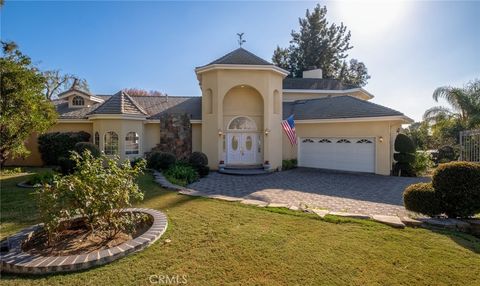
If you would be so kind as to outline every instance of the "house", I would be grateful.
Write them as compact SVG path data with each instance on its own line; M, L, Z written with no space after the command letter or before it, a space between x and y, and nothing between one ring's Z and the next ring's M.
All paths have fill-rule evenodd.
M402 113L370 102L373 96L361 87L345 85L336 80L323 78L320 69L305 71L302 78L287 78L288 72L240 47L209 64L194 69L200 85L202 96L185 97L167 96L131 96L122 91L109 95L95 95L73 88L61 94L54 103L59 114L58 123L49 131L85 131L91 134L92 141L108 155L119 154L122 159L139 157L154 149L159 150L174 151L178 157L184 156L193 151L202 151L207 155L211 169L217 169L221 160L228 165L243 166L260 165L268 161L272 169L280 168L284 159L298 158L298 166L365 172L389 175L393 161L393 142L402 125L412 121ZM281 122L292 114L295 118L298 145L291 145L281 126ZM42 165L34 136L27 142L32 154L27 159L10 161L10 164Z

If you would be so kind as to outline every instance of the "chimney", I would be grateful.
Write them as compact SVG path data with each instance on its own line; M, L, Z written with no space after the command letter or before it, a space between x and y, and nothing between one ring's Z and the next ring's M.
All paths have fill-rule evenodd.
M322 69L311 69L309 70L303 71L303 78L312 78L321 79L322 77Z

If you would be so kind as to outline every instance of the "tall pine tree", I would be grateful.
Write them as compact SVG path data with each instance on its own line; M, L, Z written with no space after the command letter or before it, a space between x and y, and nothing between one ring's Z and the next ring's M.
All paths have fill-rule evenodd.
M277 47L273 54L272 61L278 66L291 72L290 77L302 77L302 72L314 68L322 68L324 78L331 78L338 79L347 84L360 86L364 86L369 78L368 71L365 64L355 59L347 60L349 50L353 48L350 43L351 34L343 24L337 25L333 23L331 24L326 20L327 8L318 4L311 13L307 8L305 18L299 18L300 32L292 31L291 35L292 39L288 48Z

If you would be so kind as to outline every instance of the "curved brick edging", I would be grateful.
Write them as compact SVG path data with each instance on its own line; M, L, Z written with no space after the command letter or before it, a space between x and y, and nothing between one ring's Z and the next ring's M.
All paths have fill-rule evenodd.
M139 251L147 247L152 244L161 237L166 230L168 225L167 218L164 213L156 210L140 208L129 208L124 211L144 213L153 216L152 226L144 233L136 238L125 242L117 246L111 248L84 254L65 256L48 256L32 255L22 251L21 246L23 242L37 230L41 228L41 224L31 226L8 238L9 252L1 255L0 259L2 272L18 273L23 274L42 274L74 271L83 270L96 266L104 265L123 257L133 252Z

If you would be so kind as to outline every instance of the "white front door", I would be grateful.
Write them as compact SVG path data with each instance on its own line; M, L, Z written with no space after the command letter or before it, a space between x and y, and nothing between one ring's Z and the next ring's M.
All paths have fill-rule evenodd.
M257 148L258 136L256 133L229 133L227 137L227 164L236 165L247 165L256 163L256 152Z

